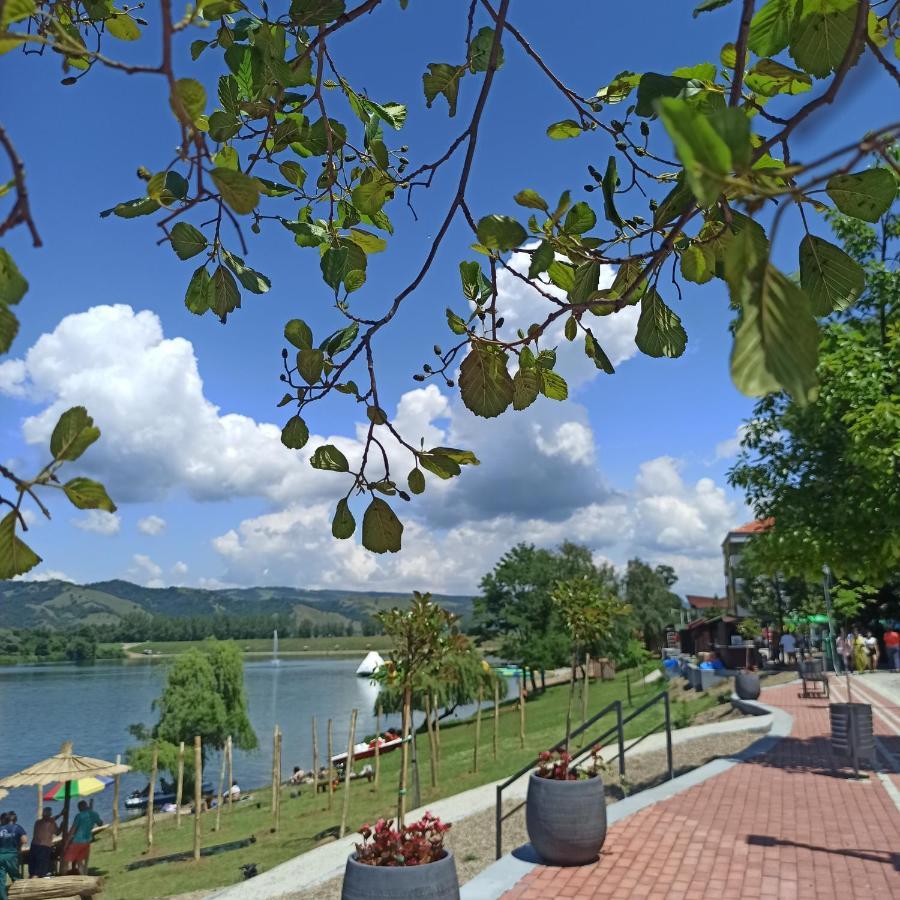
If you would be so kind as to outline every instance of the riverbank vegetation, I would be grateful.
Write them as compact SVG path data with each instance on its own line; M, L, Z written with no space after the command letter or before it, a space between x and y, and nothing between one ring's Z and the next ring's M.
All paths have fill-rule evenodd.
M201 858L200 862L168 862L148 869L126 870L130 863L190 850L193 832L191 819L183 819L179 830L172 816L158 818L154 832L154 845L148 853L144 829L139 825L121 829L118 849L114 851L109 833L100 837L91 858L92 869L106 876L105 896L110 900L145 900L225 885L241 880L240 865L253 862L262 871L317 846L316 835L340 823L342 798L338 792L329 810L327 793L313 797L310 785L299 788L284 785L279 833L272 834L271 789L252 790L252 799L239 802L232 812L223 809L220 831L214 833L215 811L201 816L203 848L254 837L256 841L250 847ZM441 778L433 788L428 777L428 735L420 731L415 737L422 805L503 778L560 739L564 733L567 686L562 685L530 696L526 705L526 739L524 748L520 745L519 718L514 701L502 705L496 757L492 754L493 728L491 715L483 715L478 773L472 771L475 719L441 725ZM359 781L352 783L348 827L352 829L363 822L396 812L400 753L382 756L379 786ZM659 691L659 684L635 686L636 672L618 674L614 681L591 684L587 707L590 716L616 698L627 704L626 678L631 678L634 707ZM679 717L685 725L695 715L716 704L718 698L706 693L679 704ZM625 731L635 736L661 723L662 709L658 706L638 717ZM284 747L286 769L296 764L308 769L310 760L297 758L291 746ZM408 806L416 806L414 769ZM234 775L247 793L239 768ZM266 747L266 736L260 735L260 743ZM211 770L203 776L214 781ZM414 722L420 728L421 715Z

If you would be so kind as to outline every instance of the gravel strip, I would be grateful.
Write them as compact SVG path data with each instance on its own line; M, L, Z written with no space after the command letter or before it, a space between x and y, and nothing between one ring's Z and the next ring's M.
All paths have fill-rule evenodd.
M495 831L494 826L494 810L490 809L467 817L449 831L448 844L455 854L459 880L462 885L494 862ZM681 775L714 759L738 753L759 739L759 734L745 732L700 738L672 747L676 776ZM627 775L629 794L654 786L667 778L665 751L654 751L627 759ZM505 853L527 842L523 807L505 821L503 826L504 848ZM342 877L337 877L312 888L287 895L292 900L340 900ZM605 778L608 806L622 798L624 794L616 773L613 777ZM729 709L715 709L724 718L731 718ZM505 812L511 810L518 804L514 801L504 805Z

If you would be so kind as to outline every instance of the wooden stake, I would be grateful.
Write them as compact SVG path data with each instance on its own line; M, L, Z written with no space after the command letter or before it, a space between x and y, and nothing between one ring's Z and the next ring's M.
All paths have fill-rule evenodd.
M114 779L113 804L112 829L112 840L113 850L117 849L119 823L120 780L120 776L116 775ZM120 765L121 756L116 754L116 765Z
M493 759L497 760L498 756L499 730L499 676L494 683L494 696L493 719L494 728L493 729Z
M343 837L346 832L346 823L349 811L350 789L351 776L353 765L353 748L355 740L355 733L358 711L355 707L351 713L350 729L349 733L347 754L344 773L344 791L342 817L340 826L339 837Z
M525 699L524 676L524 671L520 678L519 687L519 719L520 747L525 748Z
M282 751L283 736L280 728L277 733L276 744L276 748L277 764L276 775L275 796L276 800L275 807L274 830L277 833L280 827L281 791L281 785Z
M429 742L429 756L431 783L432 787L437 787L437 767L436 752L433 723L431 716L431 708L430 695L426 695L425 702L426 707L425 712L425 719Z
M328 790L328 810L332 809L333 803L334 783L332 763L333 753L333 722L329 717L327 727L327 751L328 755L327 766Z
M220 831L221 812L223 801L223 786L225 777L227 760L227 740L222 752L222 756L220 768L220 776L218 786L216 814L215 831ZM229 786L229 794L230 792L230 784Z
M158 745L154 741L152 752L151 770L148 797L146 834L148 850L153 844L154 806L155 785L158 769Z
M481 732L481 710L483 695L483 688L479 685L477 700L475 730L475 741L473 755L473 772L478 773L478 761Z
M404 691L402 711L401 738L401 762L399 774L398 797L397 828L403 828L406 805L406 796L407 776L409 757L409 745L407 739L409 729L411 697L411 688L407 687Z
M374 753L375 765L374 783L376 791L380 783L380 748L382 721L382 704L378 703L376 709L376 729L375 754Z
M233 811L233 804L234 798L231 789L233 785L233 740L231 734L226 739L227 761L227 774L228 796L228 802L229 812Z
M434 709L435 723L435 739L437 751L438 773L438 778L440 774L441 749L440 724L439 708L433 692L431 694L431 701Z
M588 703L589 681L590 654L586 654L585 657L583 685L582 702L582 723L586 721L588 716Z
M318 786L319 780L318 773L319 769L318 754L317 726L315 717L312 718L312 743L313 765L313 785L314 791L313 796L317 799L318 791Z
M271 811L274 817L276 802L276 788L278 780L276 767L277 763L277 743L279 728L276 722L273 731L272 759L271 776Z
M181 822L181 809L183 797L184 763L185 765L185 746L184 741L181 741L179 747L176 788L176 796L175 800L176 810L176 828L180 828Z
M194 861L199 861L200 857L201 829L200 817L201 813L202 791L202 747L201 738L198 734L194 739L194 804L195 808L194 815L193 854Z

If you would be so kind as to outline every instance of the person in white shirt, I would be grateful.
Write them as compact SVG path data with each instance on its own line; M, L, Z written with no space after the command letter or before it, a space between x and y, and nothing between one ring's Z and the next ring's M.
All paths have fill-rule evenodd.
M797 644L794 635L790 633L784 633L779 640L785 663L796 663Z
M233 781L232 785L230 788L230 793L234 801L239 800L241 795L241 790L237 782L238 781Z
M879 659L879 647L877 638L873 636L871 631L866 632L865 642L869 671L876 671Z

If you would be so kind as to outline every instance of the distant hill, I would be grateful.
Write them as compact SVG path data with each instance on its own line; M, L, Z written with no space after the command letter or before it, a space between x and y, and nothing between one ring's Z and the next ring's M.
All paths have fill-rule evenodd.
M186 587L148 588L121 580L78 585L56 579L42 582L0 581L0 628L38 628L64 629L78 624L113 625L128 614L136 612L180 618L221 614L245 615L258 614L293 613L297 621L308 618L315 623L334 620L358 622L381 609L408 605L410 593L366 592L331 590L311 590L283 587L261 587L237 589L207 590ZM463 618L471 611L472 597L435 595L435 601Z

